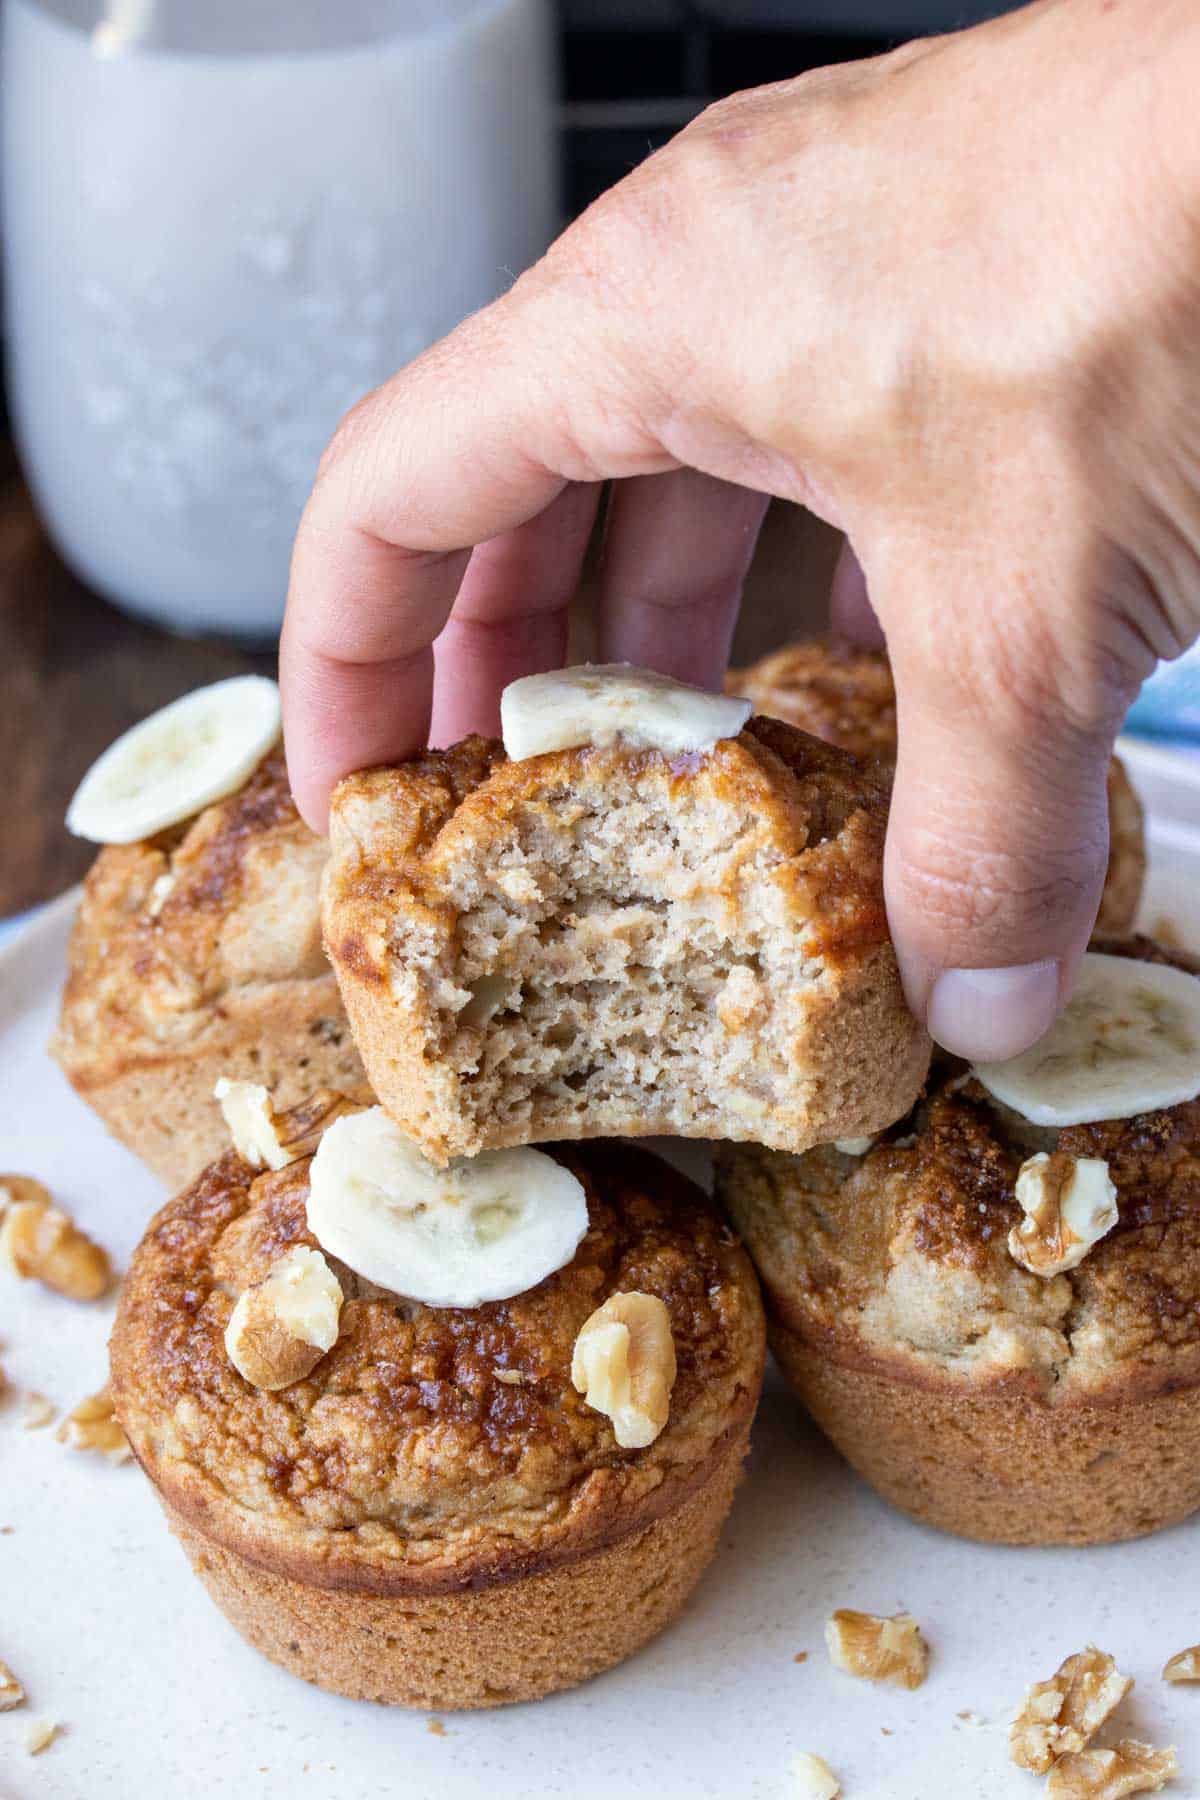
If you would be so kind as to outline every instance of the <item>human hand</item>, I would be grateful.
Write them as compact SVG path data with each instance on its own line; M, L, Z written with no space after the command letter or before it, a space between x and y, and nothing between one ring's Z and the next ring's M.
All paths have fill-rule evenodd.
M885 868L889 917L910 1001L942 1043L970 1057L1008 1056L1042 1034L1068 989L1094 919L1106 855L1105 770L1114 735L1141 678L1200 631L1200 148L1192 97L1200 61L1200 20L1185 0L1047 0L989 25L735 97L712 108L593 207L510 292L401 372L349 414L327 453L297 541L281 661L291 774L300 810L320 828L332 782L349 769L408 756L425 743L496 728L498 692L509 679L563 660L566 614L603 480L617 477L600 588L599 653L714 685L723 671L740 588L768 493L800 501L848 531L888 642L897 681L900 747Z

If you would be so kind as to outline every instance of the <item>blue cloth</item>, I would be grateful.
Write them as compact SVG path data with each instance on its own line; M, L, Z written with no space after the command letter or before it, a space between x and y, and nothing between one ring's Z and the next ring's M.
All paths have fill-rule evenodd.
M1145 683L1127 718L1125 730L1134 734L1187 743L1200 743L1200 644L1173 662L1163 663Z

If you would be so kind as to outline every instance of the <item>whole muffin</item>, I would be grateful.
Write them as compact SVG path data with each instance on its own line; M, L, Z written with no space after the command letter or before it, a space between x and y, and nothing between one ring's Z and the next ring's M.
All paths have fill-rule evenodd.
M525 1294L469 1309L429 1308L374 1287L333 1263L344 1297L336 1342L303 1379L272 1393L253 1386L231 1365L223 1338L238 1296L296 1246L316 1246L305 1225L310 1156L259 1174L231 1150L156 1216L132 1261L111 1342L113 1394L119 1419L197 1573L249 1643L295 1674L341 1694L424 1708L485 1707L537 1697L592 1676L636 1650L677 1615L713 1553L742 1468L766 1350L754 1271L730 1230L699 1190L652 1155L616 1144L553 1151L586 1188L589 1226L571 1262ZM607 1415L586 1405L570 1379L575 1338L592 1313L615 1293L656 1295L668 1310L677 1368L667 1424L646 1448L620 1449ZM284 1119L280 1136L314 1147L313 1110Z
M104 1123L174 1191L190 1180L226 1147L227 1133L212 1091L219 1076L262 1082L286 1108L321 1086L367 1095L363 1072L320 939L319 886L328 846L302 823L291 798L281 749L267 756L243 788L183 825L142 843L103 848L89 872L70 945L68 978L51 1052L77 1091Z
M894 765L897 751L896 697L886 650L859 646L833 638L819 638L788 645L748 668L728 672L726 691L749 698L757 711L785 721L856 754ZM1113 756L1108 773L1109 863L1095 930L1112 935L1132 930L1140 902L1146 862L1142 808L1120 760Z
M889 1501L925 1523L971 1538L1017 1544L1087 1544L1135 1537L1180 1520L1200 1507L1200 1100L1108 1122L1051 1129L1033 1126L993 1100L978 1080L960 1068L864 1156L830 1145L798 1158L732 1144L718 1152L717 1192L744 1237L764 1285L772 1349L796 1392L848 1461ZM1117 1220L1074 1268L1035 1274L1010 1252L1009 1234L1026 1216L1014 1193L1021 1165L1038 1153L1050 1154L1045 1179L1071 1176L1078 1159L1102 1159L1116 1191ZM1177 962L1140 940L1128 948L1146 960Z
M737 736L680 755L618 743L565 749L510 762L499 744L476 738L409 763L348 776L333 793L324 906L325 939L369 1078L384 1108L438 1162L490 1148L576 1137L669 1135L747 1138L797 1150L839 1135L880 1129L911 1107L927 1068L930 1041L905 1004L884 911L882 874L887 782L855 758L775 720L751 719Z

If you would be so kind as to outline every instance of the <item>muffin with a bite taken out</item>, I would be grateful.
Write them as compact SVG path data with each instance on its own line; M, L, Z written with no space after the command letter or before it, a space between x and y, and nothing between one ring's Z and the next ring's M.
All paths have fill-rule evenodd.
M370 1081L381 1103L434 1160L527 1142L618 1135L748 1139L790 1149L883 1128L912 1105L928 1066L929 1040L906 1006L884 912L882 873L887 783L851 756L770 719L747 719L748 705L624 667L581 668L513 682L503 697L505 745L476 738L398 766L351 774L333 792L323 907L325 939Z
M1082 1544L1134 1537L1184 1518L1200 1506L1200 984L1192 965L1137 939L1087 957L1076 997L1046 1040L1010 1064L943 1072L912 1115L869 1147L829 1145L798 1158L733 1144L718 1152L717 1191L743 1236L763 1280L773 1349L792 1386L842 1453L885 1498L924 1522L973 1538L1023 1544Z
M482 1707L530 1698L579 1682L630 1654L676 1617L712 1555L740 1473L761 1378L765 1334L754 1272L732 1233L699 1191L657 1158L622 1145L511 1151L434 1171L382 1116L324 1097L297 1113L259 1117L259 1128L156 1216L131 1263L111 1344L116 1413L198 1575L247 1641L292 1672L342 1694L425 1708ZM264 1131L276 1138L280 1167L259 1172Z

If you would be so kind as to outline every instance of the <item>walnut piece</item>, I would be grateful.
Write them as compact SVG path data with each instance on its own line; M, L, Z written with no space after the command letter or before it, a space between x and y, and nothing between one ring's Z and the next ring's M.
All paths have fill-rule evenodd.
M1113 1748L1083 1750L1065 1755L1053 1767L1045 1788L1046 1800L1122 1800L1126 1796L1160 1790L1179 1770L1174 1748L1159 1750L1133 1739L1123 1739Z
M1133 1680L1119 1671L1112 1657L1090 1645L1082 1651L1066 1658L1052 1678L1029 1687L1009 1732L1010 1757L1018 1766L1043 1774L1062 1756L1081 1751L1110 1716L1133 1686Z
M926 1678L929 1653L928 1646L914 1618L906 1614L879 1616L849 1609L837 1609L826 1623L825 1636L829 1656L835 1666L857 1677L889 1683L911 1690L918 1688Z
M290 1162L314 1154L324 1133L337 1118L362 1111L362 1105L330 1089L315 1090L307 1100L289 1112L274 1118L275 1131Z
M212 1095L219 1102L235 1151L252 1167L279 1170L295 1159L279 1138L275 1115L268 1090L264 1085L221 1077L215 1084Z
M52 1196L44 1184L32 1177L15 1174L2 1174L0 1178L0 1220L13 1205L32 1202L44 1205L51 1205Z
M1200 1644L1178 1652L1169 1659L1162 1671L1162 1679L1170 1683L1187 1683L1200 1681Z
M840 1784L823 1758L811 1753L800 1753L791 1759L789 1769L793 1782L794 1800L836 1800L841 1793Z
M78 1403L65 1417L56 1434L56 1440L74 1449L102 1453L115 1465L129 1460L131 1451L122 1429L115 1416L110 1389L106 1386Z
M56 1416L56 1407L48 1398L39 1392L32 1391L26 1394L23 1405L22 1424L24 1430L39 1430L51 1424Z
M26 1751L32 1756L38 1755L52 1744L57 1736L60 1728L57 1722L46 1718L39 1718L31 1721L25 1732L24 1742Z
M113 1276L107 1253L77 1228L65 1210L53 1204L48 1191L29 1178L6 1176L0 1179L0 1185L7 1193L19 1195L4 1208L0 1226L0 1261L21 1279L34 1278L68 1298L87 1302L101 1298L108 1290Z
M1104 1159L1077 1158L1065 1152L1039 1153L1028 1158L1019 1169L1015 1191L1026 1217L1009 1233L1008 1250L1015 1261L1031 1272L1046 1278L1076 1267L1094 1246L1118 1221L1117 1192Z
M734 964L716 1001L717 1014L724 1028L733 1035L746 1029L764 1009L766 1001L762 982L744 964Z
M22 1704L26 1697L24 1688L7 1664L0 1659L0 1711L9 1711Z
M615 1293L588 1317L575 1340L570 1378L587 1405L605 1414L612 1422L616 1443L623 1448L644 1448L654 1441L667 1423L676 1370L676 1358L669 1313L661 1298L639 1292Z
M268 1089L264 1085L220 1077L212 1093L220 1105L235 1150L252 1168L278 1170L315 1150L325 1130L336 1117L362 1108L331 1090L318 1090L301 1106L286 1114L275 1114Z
M264 1280L244 1290L233 1309L225 1334L225 1348L233 1365L251 1385L266 1391L277 1391L307 1377L337 1340L343 1295L341 1287L321 1252L305 1246L295 1246L275 1263Z

